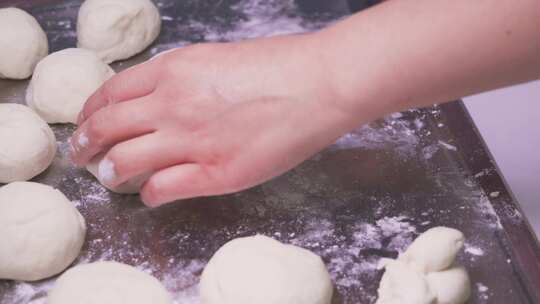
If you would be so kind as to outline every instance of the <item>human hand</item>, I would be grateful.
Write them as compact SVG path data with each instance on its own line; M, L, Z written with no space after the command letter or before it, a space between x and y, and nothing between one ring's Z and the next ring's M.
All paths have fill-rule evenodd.
M198 45L172 51L118 74L105 83L87 102L79 117L79 128L72 137L73 159L78 165L85 165L97 154L108 151L104 160L112 162L113 175L99 178L109 186L117 186L134 177L152 173L141 189L142 200L149 206L155 206L178 199L224 194L239 191L266 181L287 171L332 142L351 127L343 111L334 105L335 93L323 63L317 59L317 38L304 36L279 37L239 43Z

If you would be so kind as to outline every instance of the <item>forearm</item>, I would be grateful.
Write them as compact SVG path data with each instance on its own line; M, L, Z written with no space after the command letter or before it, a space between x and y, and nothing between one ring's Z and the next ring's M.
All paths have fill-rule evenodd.
M512 0L418 0L402 1L396 0L387 2L352 17L316 34L321 46L321 54L338 96L333 102L347 112L362 116L379 116L393 111L447 101L487 90L540 78L540 0L525 0L517 2Z

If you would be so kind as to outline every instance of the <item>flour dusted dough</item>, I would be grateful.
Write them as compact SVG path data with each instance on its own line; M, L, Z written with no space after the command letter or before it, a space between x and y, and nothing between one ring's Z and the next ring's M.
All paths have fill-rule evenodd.
M76 123L77 117L89 97L109 78L114 75L114 71L93 52L85 49L69 48L51 54L38 63L26 94L26 102L31 107L44 119L49 123Z
M470 296L470 281L466 270L462 267L453 265L457 253L462 249L464 242L464 237L462 233L455 229L444 227L435 227L420 235L397 260L385 260L385 271L379 287L379 297L376 304L464 304Z
M7 183L15 181L24 181L32 178L42 172L50 165L54 158L57 148L54 134L48 125L35 113L29 108L25 106L17 104L0 104L0 183Z
M71 264L79 254L84 241L86 228L84 219L70 201L59 191L49 186L31 182L14 182L0 188L0 279L9 279L31 281L43 279L59 273Z
M115 262L97 262L77 266L66 271L57 281L54 287L49 294L47 300L47 304L71 304L75 303L94 304L101 304L105 303L118 304L171 304L172 301L169 294L157 279L131 266Z
M119 60L128 58L142 51L154 41L160 32L161 22L159 11L153 3L149 0L86 0L82 5L79 12L77 26L78 46L96 51L103 60L108 63Z
M290 245L286 245L265 236L255 236L251 237L241 238L230 241L218 250L211 259L202 274L200 285L201 304L329 304L331 300L333 289L329 275L320 257L305 249Z
M32 73L37 62L47 55L48 51L48 44L46 35L34 17L22 10L17 8L5 8L0 10L0 78L23 79L28 78Z

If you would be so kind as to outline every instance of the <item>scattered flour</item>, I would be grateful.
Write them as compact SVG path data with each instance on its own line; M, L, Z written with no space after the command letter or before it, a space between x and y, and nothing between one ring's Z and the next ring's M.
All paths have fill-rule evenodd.
M285 1L267 0L244 0L236 4L234 8L243 11L246 16L245 20L238 23L234 29L223 33L215 31L209 32L204 36L207 41L236 41L261 37L268 37L280 35L301 33L316 30L323 26L328 25L328 21L320 22L307 22L302 18L294 14L297 10L294 1L289 0Z
M453 145L447 143L443 141L439 140L438 143L445 148L452 151L457 151L457 147Z
M464 250L465 252L474 256L484 256L484 250L478 247L472 245L468 243L465 244L465 248Z
M364 126L338 139L330 149L351 149L356 148L375 149L383 149L392 147L405 158L413 156L420 141L420 136L414 127L415 123L403 118L403 114L397 115L393 114L383 119Z
M492 192L488 195L492 198L497 198L500 194L500 192L498 191L493 191L495 192Z
M302 234L294 236L288 241L295 245L310 249L318 254L327 262L327 266L336 287L341 294L346 294L351 288L364 294L364 298L374 300L375 296L364 288L364 283L373 279L380 271L378 267L381 252L390 252L395 256L409 245L417 234L415 226L410 223L410 219L404 216L383 217L372 223L361 222L343 232L338 232L331 221L322 221L308 222L306 228Z
M479 282L480 283L476 283L476 286L478 291L480 295L480 298L484 300L488 300L489 298L489 288L485 285Z

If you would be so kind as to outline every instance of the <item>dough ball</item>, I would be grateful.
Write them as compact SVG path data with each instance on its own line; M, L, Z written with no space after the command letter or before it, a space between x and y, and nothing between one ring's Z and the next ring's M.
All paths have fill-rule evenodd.
M290 245L286 245L265 236L255 236L251 237L241 238L230 241L218 250L211 259L203 272L200 283L201 304L276 304L329 304L331 300L333 289L329 275L320 257L305 249Z
M460 231L445 227L435 227L427 231L418 237L398 260L383 259L386 269L381 280L378 292L380 296L375 304L464 304L468 299L471 293L470 281L465 268L453 265L456 255L462 247L464 242L464 236Z
M149 0L86 0L82 5L79 12L77 25L78 47L94 50L99 56L103 60L108 63L118 60L126 59L142 51L150 45L157 37L160 31L161 21L159 12L155 5Z
M149 178L151 174L147 174L131 179L124 183L116 187L109 187L103 182L103 178L114 174L113 166L112 162L103 161L104 157L107 153L101 153L94 157L88 164L86 168L92 175L98 179L98 181L108 189L116 193L127 194L134 194L139 193L143 183Z
M38 63L27 91L26 102L31 107L44 119L49 123L76 123L77 117L89 97L108 79L115 73L107 64L100 60L94 52L83 49L71 48L56 52L48 56Z
M399 258L401 260L413 265L423 272L430 272L443 270L451 266L458 252L462 249L464 242L464 235L459 231L455 229L444 227L436 227L426 231L417 238Z
M48 54L48 44L46 35L34 17L22 10L17 8L5 8L0 10L0 78L23 79L28 78L32 73L36 64L44 57Z
M117 304L171 304L172 302L170 295L156 278L131 266L115 262L98 262L76 266L68 270L57 280L55 285L48 295L47 304L71 304L75 303L94 304L112 303Z
M437 296L437 304L460 304L465 303L470 296L471 292L471 283L467 271L462 267L457 266L446 270L427 274L427 280L431 290L433 290Z
M15 182L0 188L0 239L3 243L0 247L0 279L8 279L30 281L43 279L59 273L69 266L78 256L84 241L86 230L85 222L82 216L68 199L59 191L49 186L31 182Z
M381 280L378 291L379 297L376 304L433 304L435 299L434 293L432 292L424 275L416 270L413 269L403 262L390 260L385 266L385 272Z
M0 104L0 142L3 146L0 150L0 183L7 183L15 181L22 181L29 180L45 170L49 166L53 160L57 149L55 135L47 124L33 111L29 108L25 106L17 104L5 104Z

